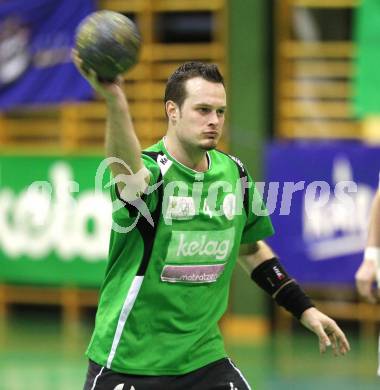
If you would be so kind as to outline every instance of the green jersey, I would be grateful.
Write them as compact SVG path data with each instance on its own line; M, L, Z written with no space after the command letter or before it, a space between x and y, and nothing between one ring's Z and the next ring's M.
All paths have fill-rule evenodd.
M113 213L114 228L111 233L109 259L101 291L94 332L86 354L90 359L117 372L144 375L177 375L187 373L226 356L218 322L227 308L230 279L238 256L240 243L252 243L270 236L273 232L272 225L252 180L237 159L216 150L207 152L209 164L208 171L199 173L179 163L168 153L162 140L147 150L151 155L143 155L144 164L151 173L150 185L140 201L140 206L128 204ZM117 202L118 196L115 186L111 192L112 200Z

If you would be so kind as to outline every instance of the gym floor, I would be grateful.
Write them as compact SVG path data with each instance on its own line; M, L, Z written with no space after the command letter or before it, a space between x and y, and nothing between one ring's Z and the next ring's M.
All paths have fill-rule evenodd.
M377 338L359 342L356 336L357 332L352 325L348 333L352 348L350 354L344 357L336 358L331 354L319 355L317 339L307 331L297 327L291 338L281 335L250 344L227 340L226 345L229 354L242 371L254 390L320 390L374 390L380 388L380 378L376 378L377 358ZM58 314L51 311L24 309L12 312L7 321L0 322L0 390L82 390L87 364L84 352L90 337L92 325L92 319L85 320L71 329L64 331Z

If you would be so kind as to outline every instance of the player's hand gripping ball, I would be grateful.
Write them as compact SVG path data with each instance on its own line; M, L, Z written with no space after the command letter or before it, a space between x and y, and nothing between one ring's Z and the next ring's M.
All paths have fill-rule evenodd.
M136 25L128 18L122 14L115 12L106 10L102 10L91 13L78 25L76 36L76 49L81 60L83 69L87 71L90 69L94 70L100 81L113 82L118 75L127 71L137 62L141 41Z

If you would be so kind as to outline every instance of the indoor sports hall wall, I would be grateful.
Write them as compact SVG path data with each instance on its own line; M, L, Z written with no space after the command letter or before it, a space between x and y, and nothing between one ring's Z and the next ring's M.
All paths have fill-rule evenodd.
M74 35L74 17L63 38L58 34L47 34L39 29L39 7L43 7L46 29L54 24L54 14L76 12L75 18L80 19L80 12L68 2L61 5L62 9L55 10L52 0L41 0L40 4L32 3L19 14L19 20L27 17L30 22L27 43L33 48L30 67L26 67L23 74L15 75L8 83L2 94L3 110L0 116L0 139L3 146L1 190L5 194L11 194L5 220L1 261L6 265L0 279L5 283L24 283L97 287L104 264L104 251L93 259L86 259L84 248L94 242L93 252L105 240L97 241L107 224L99 228L99 217L82 212L80 225L82 241L73 234L58 245L57 237L49 238L48 232L52 227L65 235L72 230L65 225L58 227L60 221L53 216L59 208L54 180L56 167L66 167L66 174L78 182L79 190L70 194L74 203L81 203L82 191L88 191L96 171L95 164L89 170L87 180L83 183L85 176L80 167L91 158L79 156L90 154L101 160L102 153L105 112L103 104L92 93L71 64L69 51ZM101 5L106 8L124 12L138 22L144 42L140 62L126 77L126 92L131 98L131 109L142 144L146 146L160 138L165 130L165 121L161 99L166 78L179 63L188 59L195 59L216 62L224 72L231 88L230 119L220 148L232 151L242 157L255 175L260 175L263 145L267 119L264 113L269 102L260 99L265 90L268 73L265 60L265 41L259 32L264 26L263 14L265 18L271 17L263 2L235 2L228 19L226 1L216 0L202 4L189 1L173 2L142 0L129 2L104 1ZM240 283L236 282L233 294L233 310L242 313L262 312L261 299L256 298L256 305L246 305L240 298ZM49 189L44 187L31 196L26 187L36 180L47 181L47 187L51 186L52 204L48 207L44 204ZM73 91L69 98L63 94L60 98L62 104L44 104L50 93L64 90ZM20 1L1 9L8 26L8 15L17 13ZM36 206L29 212L19 209L21 202L28 202L28 196L36 199ZM40 84L46 88L27 95L19 92ZM37 59L62 59L62 64L45 62L44 68ZM95 5L91 0L80 4L89 12ZM251 35L249 51L241 35ZM14 224L26 217L29 224L22 227ZM12 176L9 170L16 160L12 172L19 168L20 173ZM24 97L22 102L12 101L9 96ZM59 217L71 221L66 209ZM246 275L241 275L248 288L252 288ZM22 32L24 27L16 23L12 28ZM22 237L21 243L13 244L15 237ZM230 46L227 37L227 30L231 30ZM252 136L256 141L247 143ZM50 226L49 217L55 222ZM73 100L85 100L79 104ZM226 60L231 55L231 64ZM43 83L41 79L51 81Z
M229 94L229 115L226 135L221 146L242 159L257 180L284 180L296 175L298 166L281 160L286 151L293 156L299 153L307 175L331 179L331 170L320 171L301 153L312 154L297 141L308 140L310 150L321 153L319 158L325 161L323 142L327 140L360 140L364 133L353 108L354 38L349 20L353 20L354 2L321 3L317 6L312 2L297 2L235 1L228 4L221 0L201 4L188 1L142 1L122 3L114 1L102 1L101 6L125 12L139 23L144 42L140 63L126 78L126 91L131 97L131 107L142 144L146 145L160 138L166 129L161 99L166 76L181 62L190 58L217 62L227 75ZM40 5L44 10L43 17L35 2L21 8L21 0L1 5L4 48L10 38L17 39L21 48L31 47L14 58L11 52L2 65L0 99L0 145L2 149L0 191L3 201L0 258L0 279L3 283L64 284L93 287L99 283L105 256L105 228L109 223L104 215L81 208L91 188L97 161L101 161L105 108L75 71L71 63L69 50L74 38L75 23L69 12L74 12L77 19L96 7L92 1L81 2L79 11L71 2L63 2L57 11L53 0L41 0ZM231 311L240 314L262 314L267 312L267 302L242 271L238 268L231 294ZM290 247L281 243L287 236L282 234L284 221L273 214L279 232L272 241L286 262L291 262L294 269L304 260L299 255L300 238ZM56 210L68 199L58 199L57 184L65 176L78 184L78 191L72 192L73 214ZM343 142L330 160L349 154L352 148ZM35 193L26 192L27 186L36 180L47 181L47 187L35 188ZM56 22L57 12L69 21L64 34ZM352 172L361 172L365 168L356 161L352 161ZM10 72L12 61L20 61L19 73ZM272 132L274 136L265 160L265 147ZM306 19L314 27L305 31L301 28ZM368 183L373 190L376 185L374 172ZM29 211L25 205L32 200L37 203ZM58 244L58 234L66 235L64 243ZM355 266L360 256L359 244L354 259ZM277 16L276 30L271 29L271 21ZM92 202L103 202L106 196L100 195ZM52 203L47 206L46 195L51 194ZM303 216L295 211L292 215L298 220ZM338 20L331 29L328 20ZM287 149L276 142L287 141ZM276 150L280 151L280 158L275 160ZM30 94L23 93L35 85ZM244 299L248 294L256 299ZM87 177L83 167L88 165ZM272 168L281 165L282 171ZM352 282L354 264L350 276Z
M359 300L353 284L355 270L361 260L370 201L378 184L380 118L376 96L379 86L373 77L378 75L378 48L379 0L86 0L14 0L0 4L0 389L22 390L27 382L31 390L74 389L82 387L87 363L84 354L91 333L100 285L106 264L111 207L106 186L110 178L100 171L102 189L97 189L96 174L103 156L105 109L103 102L95 95L73 67L70 57L77 21L98 7L125 13L138 24L143 40L143 48L139 64L125 76L125 91L129 97L137 132L143 146L148 146L162 137L167 127L162 102L166 78L182 62L192 59L217 63L226 77L229 98L225 134L220 147L241 158L263 191L277 233L270 241L285 265L324 311L335 318L349 335L353 351L343 360L318 355L318 343L281 309L276 309L240 267L236 267L230 294L230 307L222 325L228 351L242 368L253 388L291 390L375 390L380 385L375 375L377 360L377 333L380 317L378 309ZM358 189L351 198L348 185L339 198L334 190L340 182L354 182ZM306 194L312 195L310 215L305 208ZM321 187L329 189L321 200L318 196Z

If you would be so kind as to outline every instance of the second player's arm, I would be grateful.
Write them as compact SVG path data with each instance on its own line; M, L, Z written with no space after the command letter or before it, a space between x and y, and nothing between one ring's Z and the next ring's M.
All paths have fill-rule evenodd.
M372 286L376 279L377 268L380 267L380 190L378 190L373 201L370 217L370 221L366 248L363 260L355 276L357 289L360 295L368 301L375 304L378 298L375 295ZM380 286L378 286L379 291Z
M307 328L316 334L319 339L319 347L321 352L325 352L326 347L332 346L335 355L344 354L350 350L349 344L344 334L335 321L324 314L314 307L309 299L293 279L289 278L271 249L265 242L261 241L254 244L245 244L240 246L240 262L244 268L255 282L265 291L270 294L277 303L285 308L293 314Z
M375 196L372 207L370 221L367 246L370 247L375 247L380 248L380 190L378 190Z

